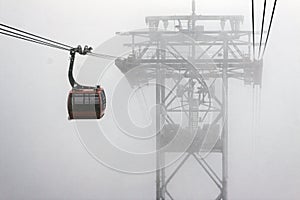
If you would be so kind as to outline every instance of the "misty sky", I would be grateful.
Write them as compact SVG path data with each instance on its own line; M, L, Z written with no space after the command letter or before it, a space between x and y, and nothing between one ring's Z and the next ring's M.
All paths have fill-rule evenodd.
M136 175L121 174L100 164L88 154L78 138L74 123L67 120L66 99L70 88L67 77L68 53L5 37L0 35L1 50L0 81L1 100L0 109L0 199L25 199L79 199L118 199L154 199L155 183L154 174ZM261 91L260 112L255 112L256 123L252 124L254 116L252 89L237 81L230 81L229 125L230 143L229 154L229 198L235 200L299 200L300 174L300 108L298 104L300 100L300 36L300 2L295 0L279 1L267 51L264 60L263 87ZM114 36L114 32L145 28L145 16L158 15L191 14L191 2L186 0L115 0L105 1L87 0L83 1L61 0L23 0L0 0L0 21L71 45L86 44L96 47ZM250 0L197 0L197 13L205 15L245 15L243 30L250 30ZM192 164L177 176L177 183L170 186L181 198L191 199L209 188L201 178L201 173ZM257 11L262 11L263 0L256 0ZM83 64L86 58L80 58L75 65L79 66Z

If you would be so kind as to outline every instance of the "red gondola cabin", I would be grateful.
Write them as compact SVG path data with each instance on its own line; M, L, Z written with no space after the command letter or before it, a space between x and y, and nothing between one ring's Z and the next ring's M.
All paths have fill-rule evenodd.
M68 108L69 118L70 120L75 119L100 119L103 117L106 106L106 98L104 90L100 87L99 86L95 88L73 88L70 92L68 96Z

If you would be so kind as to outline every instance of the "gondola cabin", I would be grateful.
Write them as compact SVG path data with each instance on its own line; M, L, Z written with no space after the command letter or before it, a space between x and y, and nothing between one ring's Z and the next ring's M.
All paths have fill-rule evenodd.
M73 88L70 92L68 96L68 108L69 118L70 120L75 119L100 119L103 117L106 106L106 98L104 90L100 87L98 86L95 88Z

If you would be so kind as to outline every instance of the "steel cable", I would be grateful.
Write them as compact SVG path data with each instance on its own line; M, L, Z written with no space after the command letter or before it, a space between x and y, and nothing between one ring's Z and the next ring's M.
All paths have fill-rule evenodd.
M253 47L253 59L255 59L255 17L254 4L254 0L252 0L252 33Z
M264 28L265 17L266 5L266 0L264 0L264 4L263 15L262 22L261 31L260 40L259 49L258 58L260 58L261 52L262 43Z
M269 38L270 33L273 21L275 11L277 3L277 0L275 0L274 3L272 13L270 22L267 35L264 48L262 56L263 57L265 53L267 45Z
M53 40L42 37L35 34L29 33L29 32L18 29L4 24L2 23L0 23L0 26L16 31L24 34L32 36L36 38L38 38L44 40L48 42L54 43L54 44L63 46L63 47L72 49L73 47L69 45L64 44Z
M14 35L16 34L11 34L7 32L1 32L0 30L0 34L2 34L7 36L12 37L23 40L30 42L31 42L42 45L50 47L55 48L62 50L70 51L71 50L63 47L57 46L53 44L48 43L37 40L31 38L27 38L22 36Z

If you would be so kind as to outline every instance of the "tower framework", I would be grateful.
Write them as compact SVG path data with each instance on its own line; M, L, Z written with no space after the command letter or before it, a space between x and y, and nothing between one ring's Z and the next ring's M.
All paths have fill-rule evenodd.
M156 168L156 200L177 199L168 188L169 183L173 181L178 172L188 160L193 158L209 177L219 191L214 198L218 200L228 200L228 95L229 79L243 80L245 84L260 87L263 63L253 59L252 44L252 32L240 30L243 22L243 16L210 16L196 15L194 3L192 15L180 16L154 16L146 17L146 22L148 26L146 30L127 32L117 34L131 37L131 42L123 45L131 47L132 51L128 59L116 59L116 65L127 77L132 86L143 84L155 79L156 85L156 104L160 106L156 113L156 147L157 151ZM171 153L181 153L182 157L175 168L171 172L165 165L166 156ZM219 154L220 171L216 171L206 159L207 154Z

